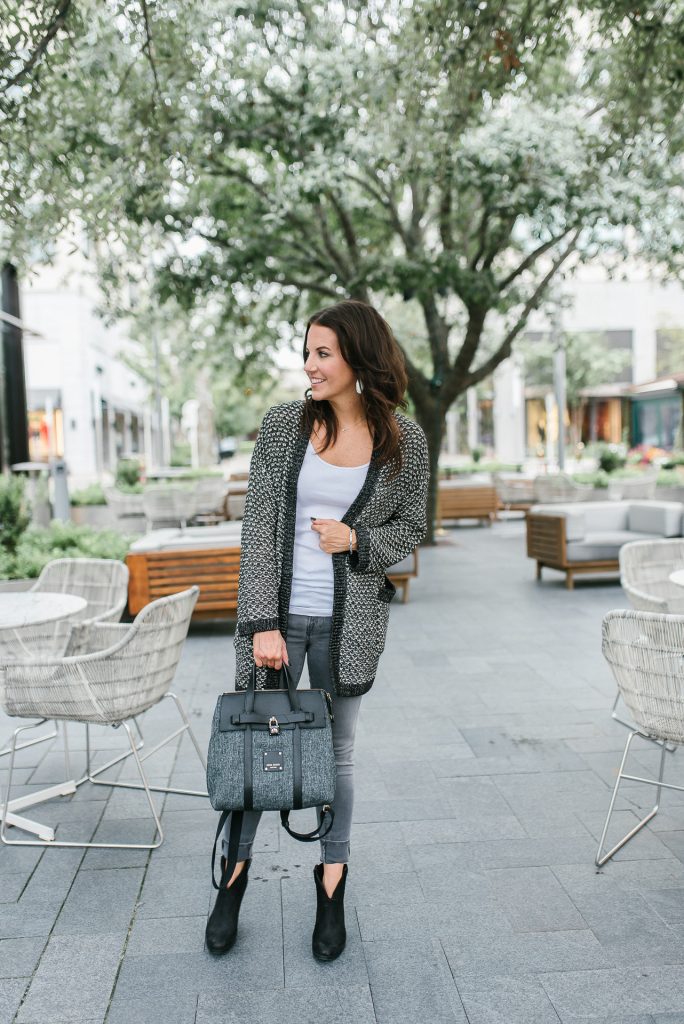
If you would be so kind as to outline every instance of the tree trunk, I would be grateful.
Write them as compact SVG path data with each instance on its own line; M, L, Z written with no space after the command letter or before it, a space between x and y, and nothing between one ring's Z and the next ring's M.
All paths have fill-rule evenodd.
M416 418L426 435L429 453L430 477L428 496L427 515L428 531L422 544L431 545L435 544L434 526L436 510L438 483L438 469L439 457L445 426L445 412L438 398L430 397L422 401L420 410L416 409Z

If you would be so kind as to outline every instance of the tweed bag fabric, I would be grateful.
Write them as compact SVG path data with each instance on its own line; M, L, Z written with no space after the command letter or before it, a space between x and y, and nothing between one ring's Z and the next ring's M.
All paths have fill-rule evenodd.
M384 571L410 554L423 538L427 528L426 509L429 474L428 447L422 427L404 415L394 413L399 429L403 466L394 477L388 465L380 465L374 449L364 484L341 521L357 532L358 550L332 554L334 586L330 646L330 673L337 696L363 695L373 684L385 642L390 604L396 590ZM253 664L253 633L278 629L286 640L291 589L298 479L309 441L302 424L303 400L271 407L263 421L252 456L241 537L241 551L238 593L238 621L234 641L236 653L236 691L247 687ZM273 669L258 668L256 685L259 689L275 687Z
M289 723L290 704L288 690L265 690L256 695L255 714L263 719L263 723L242 725L232 723L240 718L245 706L245 693L227 693L220 697L215 708L207 761L207 787L212 808L220 811L245 809L246 776L251 772L251 796L249 809L262 810L292 809L331 803L335 794L336 773L330 716L324 690L312 690L298 692L302 712L311 716L312 721L294 725ZM295 801L295 758L299 759L301 778L301 797ZM277 720L279 732L272 734L267 723L273 718ZM246 752L250 759L246 773Z

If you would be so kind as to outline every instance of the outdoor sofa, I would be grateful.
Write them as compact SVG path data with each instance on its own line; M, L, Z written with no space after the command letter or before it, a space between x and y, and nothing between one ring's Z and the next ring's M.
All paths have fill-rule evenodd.
M152 600L175 593L193 585L199 586L200 590L192 619L236 618L240 554L241 522L224 522L219 525L181 529L163 529L150 532L133 543L126 558L129 574L128 612L134 616ZM418 576L418 554L416 550L401 562L387 570L386 574L396 586L402 588L402 603L407 603L409 580Z
M536 578L540 581L544 567L560 570L566 574L566 588L573 589L575 575L619 571L619 551L623 544L632 541L682 536L683 507L678 501L628 501L586 502L532 506L527 515L527 555L536 561Z

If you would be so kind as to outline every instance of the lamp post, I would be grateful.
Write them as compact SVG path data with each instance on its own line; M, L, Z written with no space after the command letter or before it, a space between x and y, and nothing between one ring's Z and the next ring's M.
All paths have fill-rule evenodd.
M558 308L557 306L552 318L551 333L554 347L553 364L554 388L558 420L558 464L559 472L563 472L565 468L565 422L566 400L566 364L565 341L561 328Z

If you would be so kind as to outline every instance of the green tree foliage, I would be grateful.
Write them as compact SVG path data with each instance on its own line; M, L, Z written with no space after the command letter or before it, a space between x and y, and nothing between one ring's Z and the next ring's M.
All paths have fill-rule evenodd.
M430 441L434 488L445 412L459 394L483 380L510 354L532 311L541 305L553 278L598 255L616 269L628 252L672 273L682 265L681 171L684 11L679 0L581 2L573 7L550 0L388 0L384 3L208 0L196 5L170 0L89 0L66 12L66 21L4 103L3 208L10 213L14 252L49 241L72 218L96 247L113 283L124 284L140 252L154 250L156 296L190 310L215 306L223 323L255 323L258 348L272 347L279 323L295 328L312 309L350 295L389 309L401 337L403 308L419 329L406 349L412 406ZM20 24L28 4L14 3L14 21ZM228 330L219 336L228 350L233 340Z

